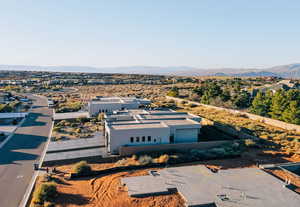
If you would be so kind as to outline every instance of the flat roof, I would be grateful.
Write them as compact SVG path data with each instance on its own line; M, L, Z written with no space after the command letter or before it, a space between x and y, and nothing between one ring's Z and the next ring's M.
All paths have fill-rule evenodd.
M103 97L99 98L93 99L89 102L93 104L97 104L104 103L102 104L113 103L137 103L141 102L146 103L150 102L149 100L145 99L138 98L134 97Z
M24 117L29 113L24 112L16 113L12 112L10 113L0 113L0 119L13 118L20 118Z
M149 196L156 192L167 193L169 188L176 188L185 199L187 206L197 206L213 204L219 207L242 207L247 206L264 207L268 206L277 207L292 207L299 206L300 202L300 195L284 186L284 182L258 168L243 168L237 169L221 170L217 173L213 173L203 165L197 165L195 166L189 166L168 168L158 171L156 176L150 175L146 176L142 176L138 179L135 177L122 178L122 183L126 184L130 196Z
M87 112L69 112L65 113L54 113L53 118L54 120L58 120L73 119L80 118L84 117L87 118L89 117L89 113Z
M183 120L163 120L163 122L167 125L171 126L184 125L195 126L199 126L200 129L200 123L197 122L189 119L185 119Z
M122 124L109 125L110 128L118 130L119 129L135 129L152 128L164 128L169 127L164 124L160 122L156 122L152 123L151 122L149 123L135 123L137 124L133 123L129 124L130 123Z

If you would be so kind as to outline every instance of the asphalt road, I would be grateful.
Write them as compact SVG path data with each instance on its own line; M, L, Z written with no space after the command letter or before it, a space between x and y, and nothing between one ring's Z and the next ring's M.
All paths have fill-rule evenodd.
M34 100L32 109L22 126L17 129L11 138L0 150L0 207L18 207L24 195L34 173L33 164L38 162L41 157L51 129L51 122L52 110L48 109L46 99L34 96L28 96Z

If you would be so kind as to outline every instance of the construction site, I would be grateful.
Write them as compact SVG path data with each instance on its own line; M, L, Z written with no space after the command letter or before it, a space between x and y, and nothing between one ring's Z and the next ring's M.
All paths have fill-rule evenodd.
M149 174L145 176L127 177L121 179L122 184L127 187L129 196L134 197L146 197L171 194L179 192L185 202L185 206L190 207L237 207L248 206L263 207L267 206L278 207L294 207L300 205L300 198L298 194L290 189L290 184L279 179L259 168L243 168L223 170L213 170L209 169L203 165L198 165L194 166L189 166L168 168L158 171L149 171Z

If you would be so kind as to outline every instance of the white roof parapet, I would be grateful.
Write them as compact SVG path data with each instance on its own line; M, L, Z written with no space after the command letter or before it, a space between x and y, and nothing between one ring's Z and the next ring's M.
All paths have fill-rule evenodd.
M24 117L29 113L25 112L22 112L18 113L0 113L0 119L15 118L22 118Z
M55 120L62 120L69 119L84 118L89 118L89 113L87 112L68 112L64 113L54 113L53 118Z

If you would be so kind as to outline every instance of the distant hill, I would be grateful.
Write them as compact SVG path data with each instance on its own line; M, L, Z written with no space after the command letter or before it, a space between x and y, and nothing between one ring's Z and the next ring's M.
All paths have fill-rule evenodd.
M165 75L190 76L227 76L248 77L271 76L275 76L287 78L300 78L300 63L296 63L294 64L284 65L267 68L260 69L256 68L229 68L207 69L201 69L192 67L184 66L167 67L151 66L138 66L116 67L101 67L101 68L85 66L37 66L15 65L0 65L0 70L18 70L41 71L66 72L77 72L100 73L113 73L136 74L142 74Z

